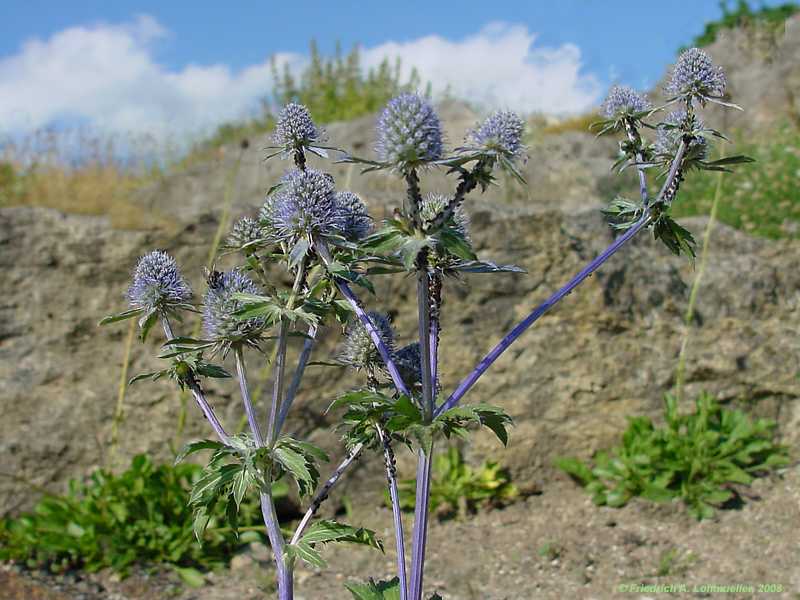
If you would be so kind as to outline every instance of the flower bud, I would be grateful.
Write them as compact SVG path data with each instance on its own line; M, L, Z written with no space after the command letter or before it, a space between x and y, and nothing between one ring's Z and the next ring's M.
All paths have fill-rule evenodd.
M419 94L405 93L391 100L380 115L377 126L377 152L380 160L403 172L440 159L443 154L443 146L441 126L439 118L431 104Z
M242 320L233 314L243 307L241 302L232 296L237 293L260 294L258 287L247 275L236 269L222 273L214 272L209 276L208 282L209 286L204 298L203 324L206 337L211 340L222 341L237 341L256 335L264 325L264 319L259 317Z
M187 303L192 295L191 289L181 275L174 259L164 251L155 250L141 257L134 272L132 284L127 293L131 307L139 309L150 310L158 308L163 308L171 304Z

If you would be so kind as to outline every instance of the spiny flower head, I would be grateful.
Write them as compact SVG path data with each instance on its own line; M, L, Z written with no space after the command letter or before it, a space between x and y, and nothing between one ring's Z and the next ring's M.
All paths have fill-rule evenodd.
M377 126L377 153L381 161L402 172L440 159L443 154L443 143L441 126L439 118L430 102L418 94L405 93L391 100L380 115Z
M664 123L657 128L656 139L654 147L658 155L670 157L675 155L681 140L685 133L683 127L690 126L693 130L702 129L703 123L696 117L692 117L692 123L686 124L687 114L684 110L672 111L665 119ZM708 140L704 136L694 135L689 144L695 159L703 160L707 157L709 148ZM665 124L675 127L664 127Z
M273 141L277 146L281 146L288 152L317 144L324 141L325 136L324 131L315 125L308 109L303 105L295 103L289 103L280 111L276 125L276 129L272 137Z
M502 155L509 159L514 160L524 157L526 149L522 140L525 127L525 122L514 112L501 110L492 114L479 126L467 134L467 142L485 151Z
M357 195L348 191L345 191L336 193L336 206L339 213L340 229L345 238L356 241L362 239L368 235L372 228L372 220L368 213L365 205Z
M369 333L359 318L355 318L348 326L339 356L340 362L357 370L366 369L385 368L383 361ZM375 311L371 311L367 313L372 323L377 330L381 338L391 352L394 345L394 332L388 317Z
M264 319L259 317L243 320L236 317L234 313L243 307L241 302L232 296L237 293L260 294L259 288L249 277L237 269L221 273L214 271L208 277L208 289L204 297L204 303L203 322L205 334L208 339L227 342L238 341L255 336L264 325Z
M313 235L328 235L339 229L341 220L336 201L336 193L333 178L327 174L310 168L305 170L293 169L282 178L282 187L276 194L271 203L269 218L276 237L283 242Z
M157 250L142 256L138 262L133 276L133 280L127 294L131 307L139 309L150 310L188 302L192 295L192 291L180 273L175 260L165 252Z
M234 225L231 232L227 238L226 245L231 248L240 248L254 241L264 238L264 229L257 220L247 216L238 220Z
M394 354L393 358L403 380L408 385L413 387L421 384L422 380L422 367L421 352L419 342L413 342L401 348Z
M623 86L615 85L610 90L602 106L603 113L608 119L617 118L638 113L651 109L651 104L647 98L629 86Z
M449 198L443 195L431 192L427 194L423 197L419 207L420 218L425 226L430 225L449 203ZM463 208L463 205L458 205L455 210L448 225L454 229L466 239L469 240L469 218Z
M727 83L722 68L714 64L710 56L703 50L696 48L691 48L681 53L675 64L669 81L666 86L666 90L669 95L677 97L681 96L693 99L697 99L703 102L709 97L720 97L724 94Z

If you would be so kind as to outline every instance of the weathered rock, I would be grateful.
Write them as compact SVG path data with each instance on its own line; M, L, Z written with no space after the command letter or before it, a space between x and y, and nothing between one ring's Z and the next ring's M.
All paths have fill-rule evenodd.
M127 331L125 325L97 329L101 316L123 309L128 277L138 255L155 246L174 253L196 290L203 290L201 269L215 224L210 220L186 226L176 234L114 231L101 218L66 216L48 209L3 208L0 240L4 295L0 333L0 401L3 407L2 449L6 458L0 500L4 512L26 507L30 501L23 479L56 490L66 481L106 462ZM472 391L467 400L498 403L511 413L517 424L508 450L501 452L490 437L481 435L471 449L476 453L489 452L511 467L520 485L551 476L551 457L571 453L585 455L612 442L630 414L658 414L663 393L671 388L684 329L682 318L694 272L686 261L669 256L663 247L642 235L517 342ZM785 439L796 442L798 415L794 401L799 396L797 327L800 298L800 243L759 241L721 225L715 229L688 349L687 396L705 388L724 400L742 401L758 413L779 419ZM475 246L481 255L501 263L517 262L529 274L472 276L446 284L443 323L442 381L449 390L505 332L609 242L612 234L595 210L572 214L556 209L488 208L487 200L470 202ZM137 451L167 458L179 407L178 394L169 382L135 384L126 394L116 465ZM322 413L332 397L356 381L342 370L314 366L309 372L289 426L335 450L334 417ZM367 304L391 311L403 342L414 338L415 326L413 289L404 277L379 279L378 295L387 305ZM208 384L210 399L231 429L242 412L233 382ZM144 345L133 343L129 375L156 367L157 338ZM373 477L381 471L378 459L347 486L380 493ZM185 439L208 435L198 410L191 404ZM314 358L325 358L335 347L337 332L329 328ZM697 218L687 223L698 236L706 221Z

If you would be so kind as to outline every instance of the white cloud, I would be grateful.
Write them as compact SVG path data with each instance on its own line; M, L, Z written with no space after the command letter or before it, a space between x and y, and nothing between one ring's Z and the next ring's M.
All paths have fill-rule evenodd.
M388 42L367 50L364 57L370 67L376 65L385 57L400 57L406 76L412 67L416 67L423 82L431 82L434 92L449 91L452 95L491 107L507 108L524 112L569 113L584 110L597 103L602 87L596 76L581 72L581 57L579 47L568 43L557 48L534 47L536 36L524 26L492 22L476 34L459 41L453 41L433 35L402 43Z
M190 65L178 70L168 70L154 58L155 44L170 34L152 17L142 15L131 23L68 28L45 40L28 40L16 55L0 58L0 130L25 132L60 121L80 120L111 132L185 133L202 130L251 111L269 90L272 82L269 60L235 71L225 65ZM384 57L400 57L407 72L415 65L424 81L431 81L435 92L449 91L453 95L490 106L500 106L522 111L571 112L585 109L597 101L601 87L596 77L582 73L579 48L569 44L556 48L534 47L535 35L520 25L493 24L458 42L433 35L402 43L389 42L364 50L365 67L377 65ZM306 63L306 57L285 52L277 56L279 63L287 62L295 71Z
M168 34L152 17L143 16L129 24L70 28L57 33L45 41L32 40L25 43L18 54L0 60L0 128L17 132L35 129L59 121L74 119L88 122L106 131L180 133L199 130L242 115L253 109L269 90L272 79L269 59L235 73L226 65L190 65L178 71L171 71L158 64L153 55L154 43ZM281 54L276 57L279 62L297 63L305 59L297 55Z

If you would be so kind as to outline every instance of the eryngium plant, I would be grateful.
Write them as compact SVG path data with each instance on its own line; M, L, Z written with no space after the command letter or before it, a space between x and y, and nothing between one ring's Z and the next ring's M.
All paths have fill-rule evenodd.
M615 198L606 211L619 235L611 245L505 335L454 390L443 390L438 373L444 278L469 273L521 273L516 266L500 266L475 255L463 202L468 193L493 185L498 168L524 182L517 166L525 160L524 121L509 111L495 113L468 133L462 147L445 149L440 121L429 99L406 93L391 101L377 121L377 161L345 155L341 161L365 166L364 171L385 170L402 178L408 188L401 204L375 233L363 202L351 192L337 191L333 176L306 166L306 153L327 154L318 144L322 135L303 106L289 104L281 114L274 140L283 156L293 158L294 167L270 190L257 217L245 217L234 226L227 247L240 252L241 266L225 273L211 272L202 309L191 304L190 290L170 257L158 251L141 259L129 295L132 310L104 319L105 323L138 316L144 333L160 320L166 338L162 358L172 361L165 370L145 375L155 379L167 375L190 389L217 437L189 444L180 456L211 449L211 457L191 497L197 537L201 539L213 507L224 502L234 529L239 505L246 494L258 495L276 563L279 599L293 598L293 570L297 559L318 567L325 565L319 550L325 543L348 542L383 548L371 531L316 517L320 506L355 459L367 449L382 455L392 507L397 557L397 577L389 581L347 585L359 597L422 599L433 451L443 438L467 435L474 425L489 427L505 445L510 418L500 408L485 404L460 405L463 397L516 339L642 230L649 229L674 253L693 255L694 238L669 216L683 180L693 170L722 170L748 159L742 156L710 161L710 140L722 134L704 126L695 113L696 105L719 100L724 90L724 75L701 50L683 54L673 72L667 104L679 103L681 109L660 122L653 117L661 111L631 88L613 88L603 107L607 119L598 124L599 132L621 134L618 169L636 168L639 178L638 199ZM331 364L350 366L364 384L334 399L328 410L342 413L339 427L346 449L345 458L321 485L318 466L328 458L322 449L282 431L322 326L344 334ZM354 288L374 291L372 278L405 272L417 284L416 331L395 332L384 312L365 309ZM223 367L205 362L204 353L223 358L231 350L249 433L228 434L207 399L199 381L205 377L232 377ZM399 442L417 453L416 497L410 562L406 554L394 448ZM301 496L310 498L308 509L290 537L285 537L276 516L272 485L283 475L294 481ZM271 345L272 394L261 416L251 397L245 359L265 351ZM170 320L202 311L207 340L175 335ZM419 174L440 168L455 178L452 190L423 193ZM303 340L298 361L288 381L286 358L290 338ZM275 269L284 269L293 285L283 290ZM648 185L648 174L654 170L661 182L654 194ZM411 335L417 339L398 349L394 340ZM657 131L655 144L641 135L645 128ZM323 402L327 390L315 390Z

